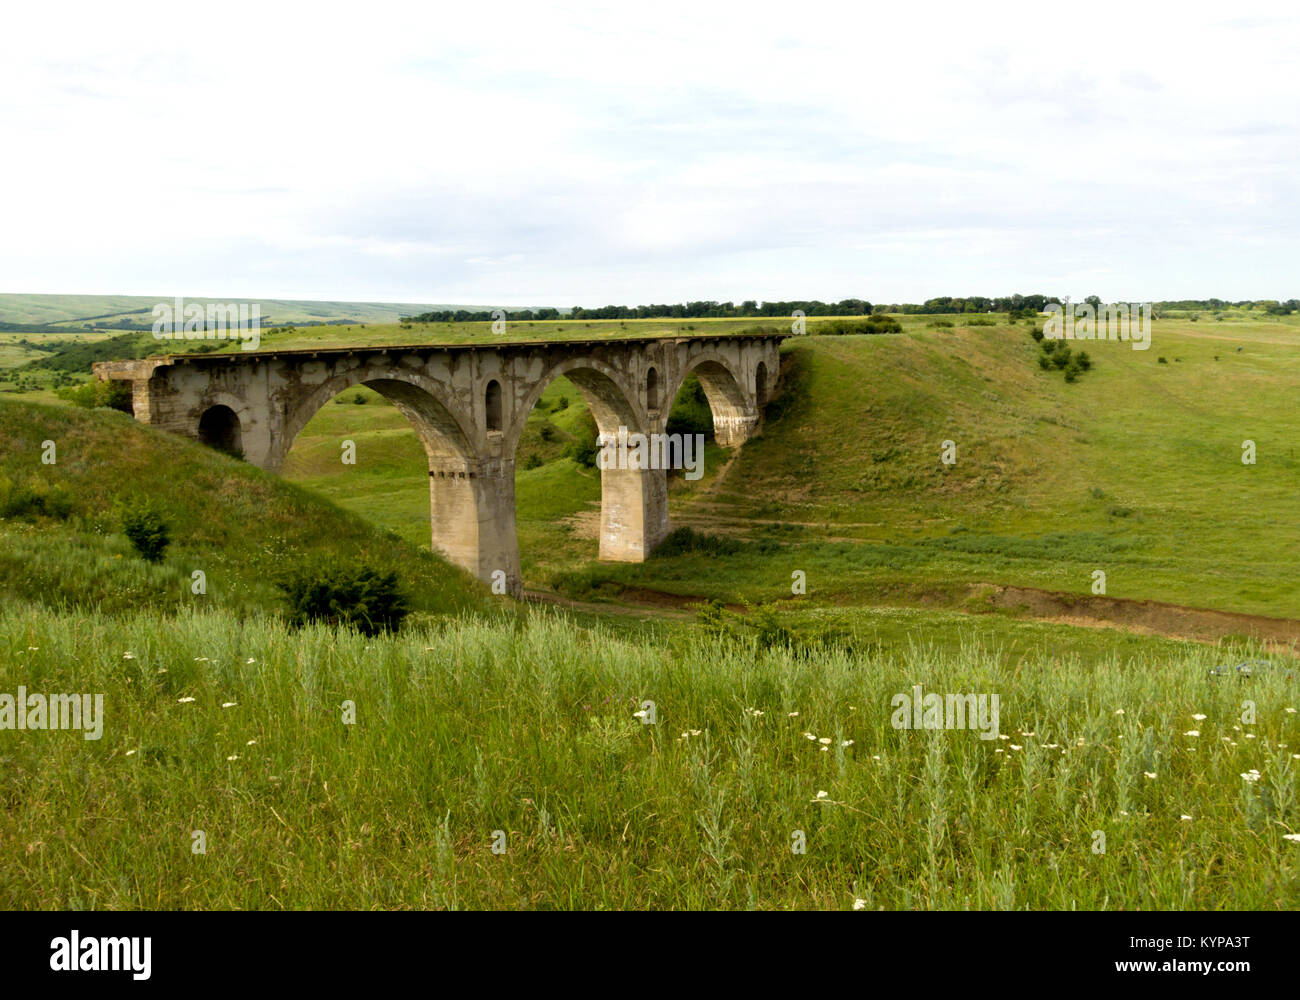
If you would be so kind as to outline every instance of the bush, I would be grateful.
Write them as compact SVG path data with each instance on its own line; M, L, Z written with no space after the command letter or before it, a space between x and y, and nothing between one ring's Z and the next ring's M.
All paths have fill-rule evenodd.
M530 453L524 461L523 466L524 470L530 470L542 466L543 462L540 456L535 453Z
M170 542L169 529L158 511L149 504L138 504L124 511L122 519L124 532L136 550L146 562L156 563L161 561L164 553Z
M0 518L31 518L42 516L66 520L72 512L74 504L72 494L63 484L50 485L42 479L33 477L26 484L16 484L6 479L0 479Z
M702 553L712 556L733 555L743 550L745 544L736 539L700 533L689 527L685 526L676 529L668 534L654 550L653 557L668 557L689 553Z
M310 622L353 628L368 636L398 630L410 611L409 603L399 589L396 571L385 572L366 567L327 567L322 564L297 568L276 583L287 599L290 625L298 628Z
M820 335L866 335L902 332L902 326L895 318L882 315L874 315L859 319L839 319L817 324L812 333Z
M581 466L587 468L595 468L597 464L597 459L600 449L598 438L598 429L593 418L588 413L578 438L565 451L565 456L571 458Z
M72 387L57 389L55 394L60 398L82 408L109 407L129 414L133 413L132 390L126 382L118 380L92 381Z

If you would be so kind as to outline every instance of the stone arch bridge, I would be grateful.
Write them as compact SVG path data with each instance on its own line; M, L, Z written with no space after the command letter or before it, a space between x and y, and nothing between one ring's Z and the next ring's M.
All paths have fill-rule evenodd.
M323 404L348 389L364 384L385 396L411 422L428 456L433 547L484 581L505 580L507 591L518 595L521 585L515 521L515 453L526 419L548 384L560 375L569 379L585 397L602 435L665 433L669 410L686 375L697 375L712 410L716 440L723 446L741 445L754 431L779 375L780 332L688 337L393 346L173 355L94 364L96 378L130 382L134 415L138 421L241 452L252 464L277 473L299 432ZM621 462L603 470L599 554L603 560L643 561L669 531L665 470L628 468Z

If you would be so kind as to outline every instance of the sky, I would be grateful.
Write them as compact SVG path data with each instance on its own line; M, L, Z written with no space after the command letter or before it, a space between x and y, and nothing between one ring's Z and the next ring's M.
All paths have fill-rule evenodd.
M1025 4L711 3L276 4L25 3L7 8L0 71L0 291L561 306L756 299L919 301L938 295L1044 293L1125 301L1218 297L1232 300L1300 297L1300 64L1294 3Z

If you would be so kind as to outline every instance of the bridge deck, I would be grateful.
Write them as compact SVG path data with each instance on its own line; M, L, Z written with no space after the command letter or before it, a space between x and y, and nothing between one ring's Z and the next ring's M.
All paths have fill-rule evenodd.
M336 357L393 353L438 352L471 352L481 350L550 349L591 348L606 345L629 345L663 343L688 343L702 341L727 341L782 340L790 338L794 334L778 331L740 331L728 333L662 336L616 337L575 339L500 340L454 343L377 344L335 347L247 350L236 348L207 352L183 352L172 354L151 355L139 360L169 364L181 364L223 361L232 358L254 359Z

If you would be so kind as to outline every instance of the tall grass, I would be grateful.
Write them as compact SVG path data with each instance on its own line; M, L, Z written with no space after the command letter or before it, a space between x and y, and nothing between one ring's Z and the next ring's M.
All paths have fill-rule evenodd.
M97 743L72 732L0 732L0 907L367 907L694 908L880 907L1281 908L1300 904L1300 845L1282 837L1298 831L1296 677L1281 667L1247 678L1210 675L1217 651L1187 647L1176 656L1092 662L1049 651L1013 659L971 642L949 651L919 643L867 652L762 650L683 629L652 644L536 612L515 620L449 619L383 639L319 627L293 631L272 619L241 619L228 612L112 617L14 606L0 613L0 691L105 692L105 735ZM890 698L919 682L928 693L999 693L1001 740L980 740L974 731L922 732L892 729ZM192 854L192 831L206 834L207 854ZM1255 703L1255 724L1240 721L1245 700ZM653 700L655 725L633 715ZM506 853L492 853L495 831L505 832ZM793 853L795 830L805 833L807 853ZM355 703L356 724L343 723L344 702Z

